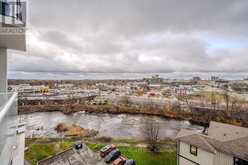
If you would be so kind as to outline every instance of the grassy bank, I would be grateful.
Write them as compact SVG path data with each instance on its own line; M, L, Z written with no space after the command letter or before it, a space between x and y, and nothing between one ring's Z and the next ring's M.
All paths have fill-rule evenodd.
M25 153L25 158L30 164L35 165L36 165L37 162L43 159L47 158L65 150L73 146L74 142L71 140L65 140L61 141L57 139L45 139L41 138L43 139L27 139L26 141L28 148L28 149Z

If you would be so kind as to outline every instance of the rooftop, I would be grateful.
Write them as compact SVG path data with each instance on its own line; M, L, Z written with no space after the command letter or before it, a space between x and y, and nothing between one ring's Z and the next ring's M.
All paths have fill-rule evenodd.
M210 124L210 126L208 130L208 136L214 139L221 141L228 141L238 139L244 137L248 137L248 129L246 128L232 125L220 123L218 122L211 121Z
M204 150L215 154L218 151L235 156L236 157L246 160L248 160L248 129L246 128L215 122L210 122L210 126L208 130L208 134L207 135L192 131L186 130L181 130L178 134L176 138L178 140L195 146L200 148Z

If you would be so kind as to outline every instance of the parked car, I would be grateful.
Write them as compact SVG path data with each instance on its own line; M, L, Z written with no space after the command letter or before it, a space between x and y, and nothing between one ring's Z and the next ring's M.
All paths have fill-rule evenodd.
M116 145L112 144L108 145L104 147L100 150L100 156L103 158L109 154L109 153L115 149L116 149Z
M119 157L115 160L113 161L112 165L124 165L126 161L126 158L125 158L121 156Z
M116 149L112 151L105 157L105 162L108 163L109 163L117 159L121 154L120 150Z
M83 148L83 144L80 142L74 145L74 146L76 150L79 150Z
M133 160L127 160L124 165L135 165L135 161Z

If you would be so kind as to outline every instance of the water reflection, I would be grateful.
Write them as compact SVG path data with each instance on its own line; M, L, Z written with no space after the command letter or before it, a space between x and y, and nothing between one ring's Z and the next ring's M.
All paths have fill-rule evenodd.
M122 114L118 115L104 114L86 114L81 112L75 113L71 115L65 115L60 112L43 112L41 113L36 113L21 115L22 120L26 123L26 137L38 137L42 136L51 137L56 137L60 136L54 130L54 128L57 124L62 122L71 124L75 124L79 125L84 128L90 129L94 129L100 132L98 136L106 136L116 138L137 138L142 139L142 130L144 126L144 121L152 118L158 122L160 126L161 130L160 129L161 138L166 138L168 137L173 138L181 128L186 128L196 130L202 130L202 126L192 125L187 121L183 121L171 120L159 117L151 116Z

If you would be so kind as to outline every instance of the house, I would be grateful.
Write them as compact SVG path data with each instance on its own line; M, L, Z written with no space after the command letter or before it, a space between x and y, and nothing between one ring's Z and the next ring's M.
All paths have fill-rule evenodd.
M7 58L9 53L9 49L20 51L25 51L26 47L26 42L25 31L26 23L25 19L26 13L26 2L18 0L7 1L5 0L0 0L0 165L24 165L24 152L25 136L23 130L18 122L17 103L17 93L8 93L7 68Z
M177 159L178 165L248 165L248 128L246 128L215 122L210 122L210 126L205 133L201 133L184 129L179 132L176 138L177 140Z

